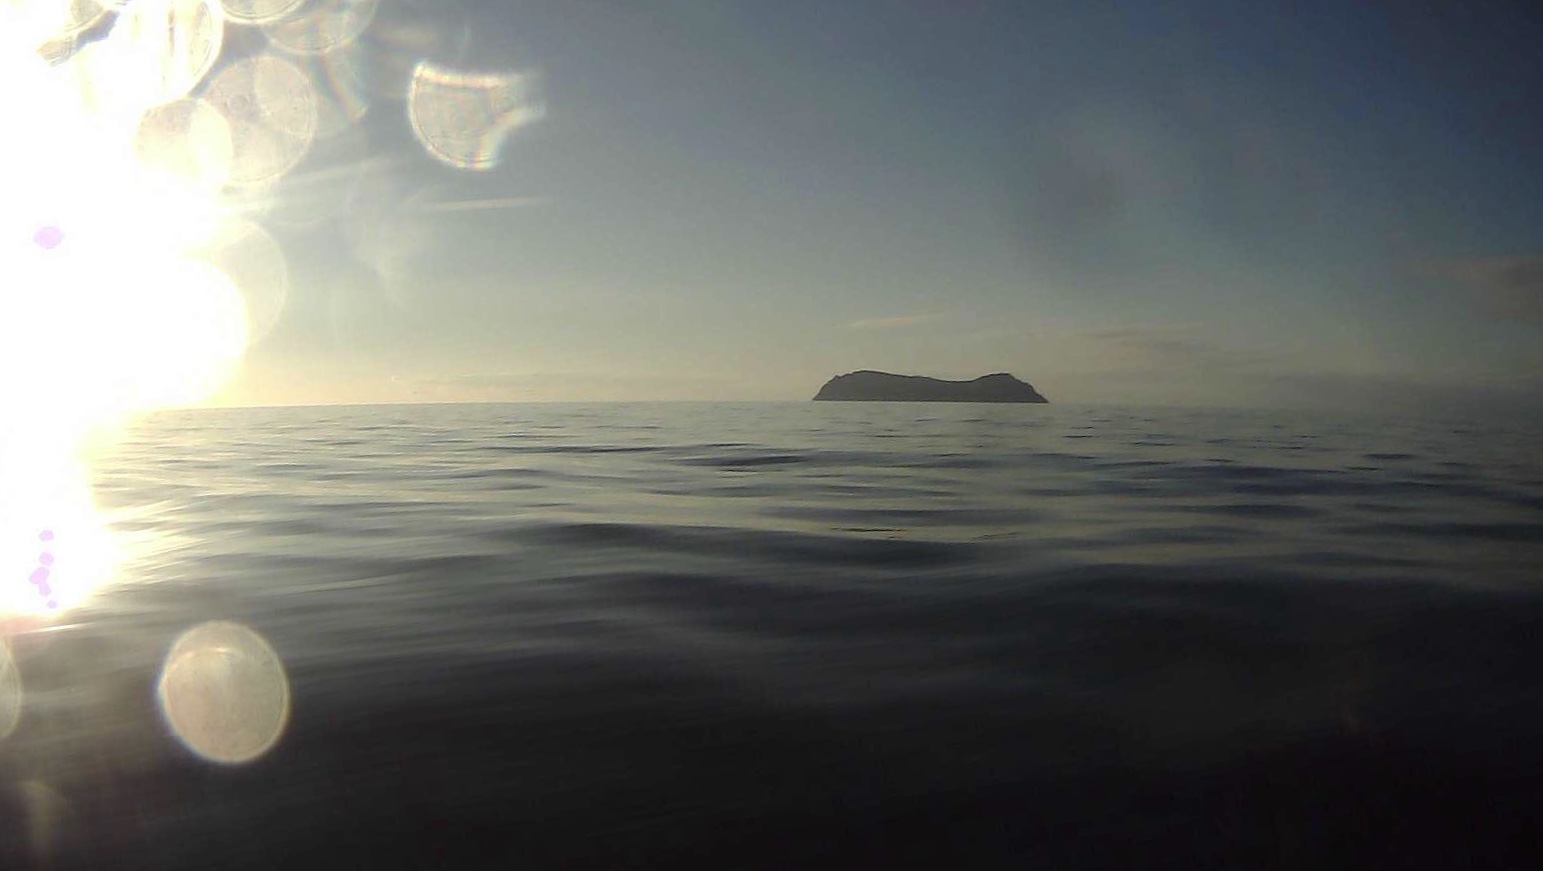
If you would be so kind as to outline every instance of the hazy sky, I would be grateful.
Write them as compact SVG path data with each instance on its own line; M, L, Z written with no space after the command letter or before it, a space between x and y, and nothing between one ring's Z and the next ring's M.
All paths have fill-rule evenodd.
M431 4L387 0L352 58L371 102L359 127L323 143L278 187L279 202L261 219L289 260L288 307L220 400L242 403L480 399L805 399L831 375L864 367L953 378L1010 370L1055 400L1251 404L1420 402L1450 397L1537 398L1543 349L1543 18L1513 2L1034 2L1030 0L436 0ZM509 137L493 170L458 171L434 161L412 139L397 73L419 57L459 70L527 72L538 84L544 115Z

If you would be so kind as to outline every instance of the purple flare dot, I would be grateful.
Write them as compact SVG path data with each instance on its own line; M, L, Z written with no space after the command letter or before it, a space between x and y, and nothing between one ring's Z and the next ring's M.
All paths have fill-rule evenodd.
M45 249L52 249L58 246L63 241L63 232L56 226L45 226L36 231L33 238L35 243Z
M39 539L43 541L48 541L54 539L54 534L52 530L45 530L40 533Z
M47 603L47 607L51 609L55 609L59 606L55 600L50 599Z
M49 569L41 567L33 572L30 577L30 582L40 586L45 585L50 575Z
M38 560L39 564L43 566L51 566L54 560L54 556L49 553L44 553L39 555Z

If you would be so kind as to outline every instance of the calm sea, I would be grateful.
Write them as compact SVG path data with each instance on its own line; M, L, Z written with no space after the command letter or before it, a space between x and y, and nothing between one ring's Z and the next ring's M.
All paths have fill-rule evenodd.
M1543 844L1543 431L1525 424L1247 412L1035 406L786 403L385 406L179 412L148 419L95 468L96 497L131 556L118 582L53 629L10 639L26 698L19 728L0 748L0 852L15 867L273 867L307 858L320 868L893 867L1099 868L1537 867ZM175 740L155 701L160 667L178 634L210 619L240 623L268 642L288 677L292 710L275 746L248 764L212 764Z

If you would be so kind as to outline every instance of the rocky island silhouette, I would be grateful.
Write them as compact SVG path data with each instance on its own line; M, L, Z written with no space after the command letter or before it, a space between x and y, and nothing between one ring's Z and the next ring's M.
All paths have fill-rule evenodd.
M1007 373L990 374L967 381L950 381L921 376L908 376L869 370L863 370L834 377L824 384L814 397L814 401L960 402L1027 403L1048 403L1047 399L1028 384Z

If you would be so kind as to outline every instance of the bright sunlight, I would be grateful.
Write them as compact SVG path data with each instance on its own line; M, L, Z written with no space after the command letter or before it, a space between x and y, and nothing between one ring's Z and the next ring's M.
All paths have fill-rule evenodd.
M80 603L112 577L116 551L90 495L80 453L89 440L109 435L138 413L197 402L220 387L244 352L248 340L247 309L239 288L214 265L223 219L220 194L232 170L231 132L222 115L189 95L209 73L219 53L223 20L219 4L202 0L150 0L119 11L76 0L0 0L0 80L8 121L0 130L0 344L0 613L50 617ZM84 32L110 22L105 38L86 40ZM54 56L61 39L74 50Z

